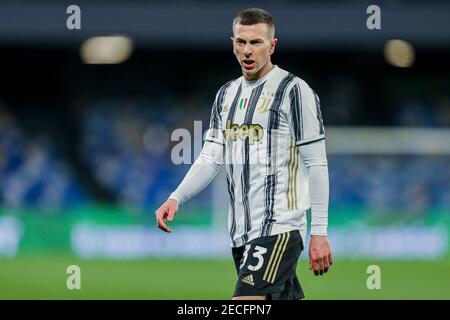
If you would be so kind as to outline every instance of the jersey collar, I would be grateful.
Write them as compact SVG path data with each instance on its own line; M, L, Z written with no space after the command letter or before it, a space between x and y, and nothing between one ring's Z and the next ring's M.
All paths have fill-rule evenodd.
M276 65L274 65L272 69L266 74L263 77L256 80L246 80L243 76L243 87L255 87L267 80L270 77L278 70L278 66Z

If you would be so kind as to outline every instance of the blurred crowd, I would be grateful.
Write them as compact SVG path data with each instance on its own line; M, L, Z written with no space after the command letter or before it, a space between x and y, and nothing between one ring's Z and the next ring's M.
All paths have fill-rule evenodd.
M48 209L57 209L68 206L72 206L88 199L88 196L72 171L69 164L61 158L53 147L51 141L44 137L31 137L25 133L12 116L0 106L0 203L8 208L33 207L44 207Z
M204 120L202 129L206 130L209 113L208 107L196 114L185 105L181 111L175 100L105 100L94 102L84 109L81 123L79 153L81 160L86 163L90 173L98 184L113 195L117 203L133 206L146 212L162 202L178 184L189 169L189 165L174 165L171 160L171 151L175 142L171 141L171 134L175 128L187 128L191 133L193 119ZM337 208L365 208L375 212L388 213L420 214L435 209L450 207L450 156L375 156L329 155L330 186L330 206ZM11 114L0 108L0 203L9 208L65 208L85 203L93 199L71 168L70 159L63 159L54 148L51 137L40 137L26 133ZM196 202L210 203L212 192L208 189L195 198Z
M419 155L385 156L372 156L330 155L329 160L330 186L330 205L359 208L365 208L380 214L391 214L402 213L410 215L420 214L434 210L444 210L450 207L450 156L423 156Z
M88 109L84 116L82 133L81 156L91 169L92 173L100 184L114 194L120 202L143 209L154 206L167 198L181 180L188 169L187 165L172 165L170 147L170 128L174 128L182 122L182 112L176 112L170 101L154 101L126 102L122 104L111 101L97 103Z

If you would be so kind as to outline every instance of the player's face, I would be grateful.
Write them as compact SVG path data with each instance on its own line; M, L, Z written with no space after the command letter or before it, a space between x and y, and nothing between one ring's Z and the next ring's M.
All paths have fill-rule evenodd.
M242 25L238 22L234 28L234 35L231 39L233 43L233 51L241 66L244 77L248 80L256 80L264 75L272 69L272 65L270 58L274 51L278 39L271 38L268 25L264 23L260 23L252 25Z

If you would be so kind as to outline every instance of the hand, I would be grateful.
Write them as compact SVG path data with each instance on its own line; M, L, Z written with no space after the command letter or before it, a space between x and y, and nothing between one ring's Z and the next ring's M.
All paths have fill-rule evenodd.
M310 243L309 254L310 258L309 269L313 269L315 275L322 275L328 271L333 262L332 252L331 251L327 236L311 235L311 239Z
M156 215L157 225L160 229L166 232L171 232L173 229L166 225L166 221L172 221L175 215L178 211L178 204L176 200L174 199L168 199L162 206L155 211Z

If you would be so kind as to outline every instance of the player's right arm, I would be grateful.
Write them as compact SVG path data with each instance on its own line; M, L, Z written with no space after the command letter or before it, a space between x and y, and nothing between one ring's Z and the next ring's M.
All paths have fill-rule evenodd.
M223 150L224 146L210 141L206 141L199 156L193 164L177 189L170 195L168 200L158 209L156 211L157 224L160 229L167 232L171 232L173 230L165 224L168 221L172 221L180 206L185 202L193 197L205 188L216 176L223 162Z
M199 156L195 161L178 187L169 197L169 198L161 207L156 210L157 227L166 232L171 232L172 230L165 222L172 221L180 206L185 202L193 197L205 188L215 177L220 169L223 162L225 143L221 130L221 119L220 115L221 107L221 99L224 88L223 86L217 94L212 110L209 128L206 134L205 142Z

